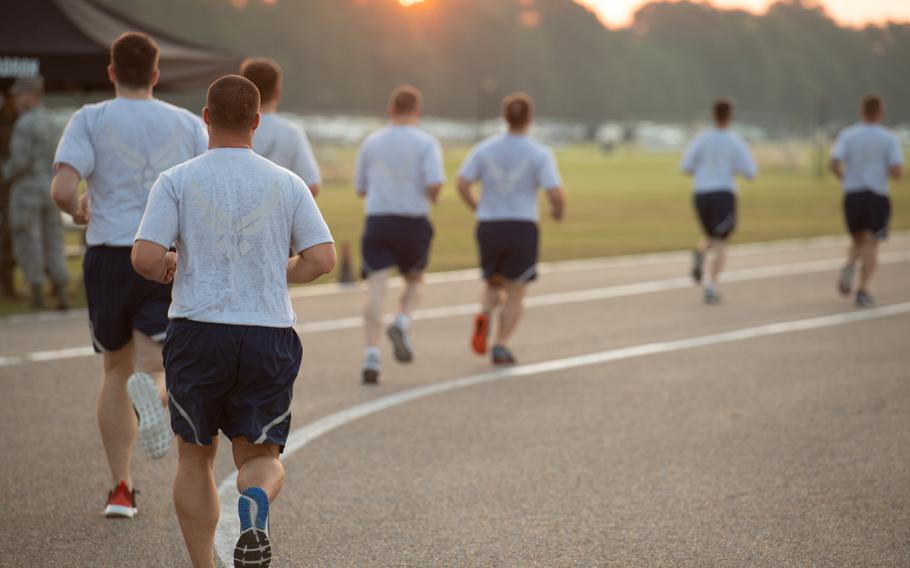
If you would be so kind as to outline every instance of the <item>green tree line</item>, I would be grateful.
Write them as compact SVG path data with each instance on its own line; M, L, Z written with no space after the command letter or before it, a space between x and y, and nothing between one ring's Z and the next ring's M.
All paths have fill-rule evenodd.
M633 119L690 120L701 115L716 96L731 96L741 108L798 125L852 119L861 95L873 91L887 97L891 121L910 121L910 24L896 24L858 29L840 26L819 5L808 0L785 0L772 5L765 14L719 9L693 2L654 2L641 7L630 26L615 30L605 28L593 13L571 0L430 0L405 8L396 0L250 0L241 8L226 0L105 0L108 4L172 34L229 48L242 55L265 55L280 61L286 72L285 108L298 111L382 113L389 88L404 81L415 84L426 93L426 111L435 115L468 118L495 113L499 94L520 89L534 94L541 115L586 120Z

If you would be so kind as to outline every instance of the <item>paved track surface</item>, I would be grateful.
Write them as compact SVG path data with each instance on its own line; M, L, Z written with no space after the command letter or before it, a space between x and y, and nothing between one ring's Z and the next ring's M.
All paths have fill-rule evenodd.
M293 427L309 437L286 455L287 483L271 517L276 566L769 566L910 566L910 349L910 237L902 235L890 241L874 289L879 306L903 306L903 313L873 312L859 321L821 317L856 312L833 289L843 243L840 239L736 249L722 306L703 306L697 289L685 283L688 255L673 254L556 266L532 288L532 305L513 344L523 367L534 371L488 381L490 366L467 351L467 335L479 283L459 277L428 286L414 333L417 361L408 367L395 364L386 348L383 384L369 389L357 383L362 342L357 320L364 292L323 289L295 300L306 355L295 398ZM99 516L108 487L107 470L93 415L101 360L81 353L87 341L86 321L71 317L53 321L0 323L0 387L3 393L0 475L0 567L170 567L187 565L169 493L176 451L157 463L137 454L134 464L141 514L133 521L108 521ZM524 366L657 343L678 347L584 366ZM821 323L808 329L774 328L775 333L692 346L681 340L805 319ZM396 398L425 386L446 388L453 379L478 377L477 384L402 401ZM233 469L226 451L217 462L216 479L229 479ZM225 517L220 537L230 542L233 518ZM332 428L307 427L332 415Z

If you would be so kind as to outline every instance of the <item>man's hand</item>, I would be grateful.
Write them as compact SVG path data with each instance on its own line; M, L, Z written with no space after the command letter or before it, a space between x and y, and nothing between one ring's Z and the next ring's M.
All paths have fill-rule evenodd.
M170 284L174 279L177 269L178 253L170 251L165 254L164 261L164 272L159 282L163 284Z
M550 205L550 217L557 222L561 222L563 220L565 209L565 193L563 189L559 187L552 188L547 188L546 195Z
M72 215L73 221L76 225L86 225L89 223L91 216L91 209L88 194L86 193L79 198L77 209Z

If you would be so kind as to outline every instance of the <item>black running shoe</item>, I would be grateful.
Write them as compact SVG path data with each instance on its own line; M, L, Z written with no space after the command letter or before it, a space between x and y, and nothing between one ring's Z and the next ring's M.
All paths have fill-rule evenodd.
M387 329L387 335L393 344L394 350L394 355L397 361L403 363L409 363L413 361L413 353L410 341L407 332L396 324L392 324Z
M492 356L492 361L494 365L512 365L516 363L516 360L514 356L505 346L498 345L493 347L491 352Z

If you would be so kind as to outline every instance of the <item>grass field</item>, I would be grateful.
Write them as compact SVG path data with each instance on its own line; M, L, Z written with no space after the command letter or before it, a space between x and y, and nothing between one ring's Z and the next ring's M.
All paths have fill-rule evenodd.
M609 154L592 145L559 148L557 156L568 195L567 219L560 225L546 219L542 224L542 260L555 260L679 249L691 247L698 235L691 204L690 181L679 173L677 153L649 153L628 148ZM739 228L733 242L749 242L813 236L843 232L840 187L830 175L819 180L812 171L810 150L805 146L756 148L760 172L757 182L741 184ZM446 148L446 166L450 181L432 215L436 230L430 270L442 270L476 266L472 215L459 201L451 183L468 148ZM357 270L360 233L363 221L363 203L353 194L352 177L355 149L335 148L319 152L326 180L319 204L339 245L349 241ZM894 207L893 230L910 229L910 180L892 185ZM84 305L79 259L71 259L74 306ZM24 311L24 304L0 302L0 315ZM19 289L24 290L20 276Z

